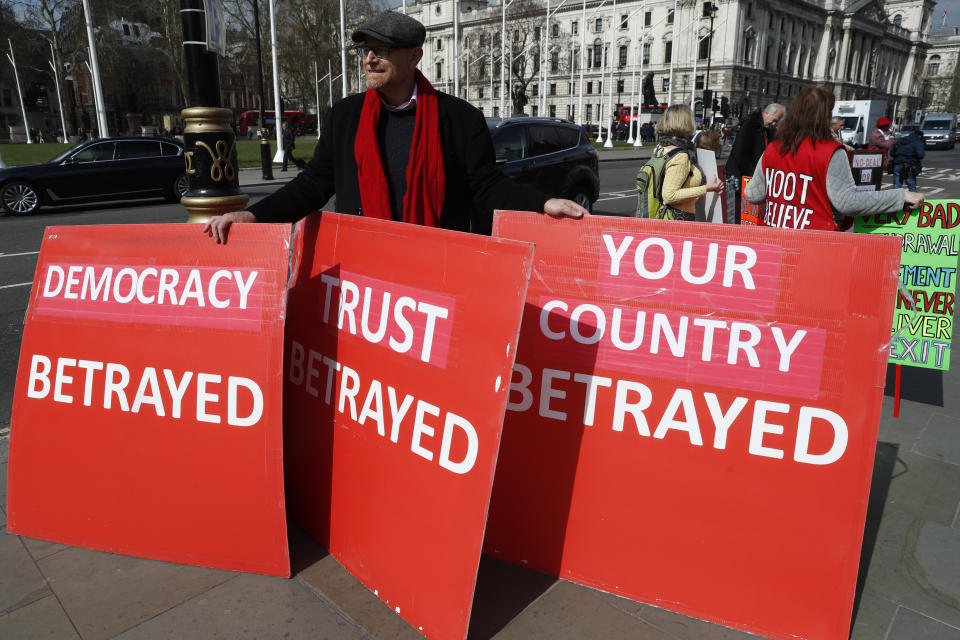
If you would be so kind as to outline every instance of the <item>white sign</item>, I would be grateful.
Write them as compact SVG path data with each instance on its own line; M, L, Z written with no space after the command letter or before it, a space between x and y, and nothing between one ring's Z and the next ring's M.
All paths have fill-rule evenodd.
M714 192L707 192L704 198L699 198L696 202L696 211L695 216L697 221L723 223L723 216L721 196ZM703 172L705 184L718 175L718 171L715 152L705 149L697 149L697 162Z
M204 0L204 4L206 17L206 47L208 51L215 52L221 55L226 55L226 30L223 10L221 0Z

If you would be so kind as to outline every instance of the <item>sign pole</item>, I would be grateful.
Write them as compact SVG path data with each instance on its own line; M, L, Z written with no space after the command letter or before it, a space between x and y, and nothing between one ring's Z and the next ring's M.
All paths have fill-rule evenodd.
M901 387L901 365L897 364L895 368L894 403L894 410L893 414L894 418L899 418Z

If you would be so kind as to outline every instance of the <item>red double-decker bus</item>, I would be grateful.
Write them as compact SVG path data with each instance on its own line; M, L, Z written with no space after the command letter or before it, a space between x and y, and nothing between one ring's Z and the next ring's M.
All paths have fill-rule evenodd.
M291 128L299 135L316 132L316 125L312 118L302 111L285 110L284 115ZM241 135L246 135L249 129L256 130L258 125L259 115L259 110L249 110L241 113L238 119L238 130ZM264 110L265 127L273 131L276 125L275 111L271 110Z
M638 121L643 121L645 115L662 114L665 110L667 105L645 105L640 108L640 114L638 114L638 106L621 106L618 115L618 123L630 124L631 120ZM660 118L645 118L648 120L658 121Z

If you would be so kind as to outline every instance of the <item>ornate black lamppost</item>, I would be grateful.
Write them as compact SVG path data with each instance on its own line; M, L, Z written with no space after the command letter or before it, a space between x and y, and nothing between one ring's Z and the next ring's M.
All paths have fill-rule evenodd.
M181 112L185 122L184 136L186 171L191 186L180 202L189 212L189 222L204 222L216 215L244 208L249 199L238 187L236 139L230 123L232 114L229 109L221 108L217 54L206 50L206 19L203 0L179 0L184 40L184 58L187 74L190 106Z

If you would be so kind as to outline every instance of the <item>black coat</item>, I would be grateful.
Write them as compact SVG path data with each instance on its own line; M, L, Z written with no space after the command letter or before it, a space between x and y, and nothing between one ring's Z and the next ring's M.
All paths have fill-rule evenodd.
M752 176L758 162L771 138L769 129L764 126L761 111L755 111L748 115L744 120L738 132L726 164L726 177L745 176Z
M925 149L923 136L922 132L915 130L909 135L899 141L894 148L890 160L894 165L901 164L907 164L919 170L923 166L921 162L925 155Z
M495 153L488 127L481 112L467 102L438 91L438 120L446 179L445 197L441 213L441 228L490 234L493 209L541 211L548 197L539 191L519 185L505 176L495 164ZM336 102L325 119L323 129L312 159L298 177L273 194L250 207L259 222L293 222L323 206L331 196L336 195L336 213L361 214L361 201L354 147L364 96L362 92Z

